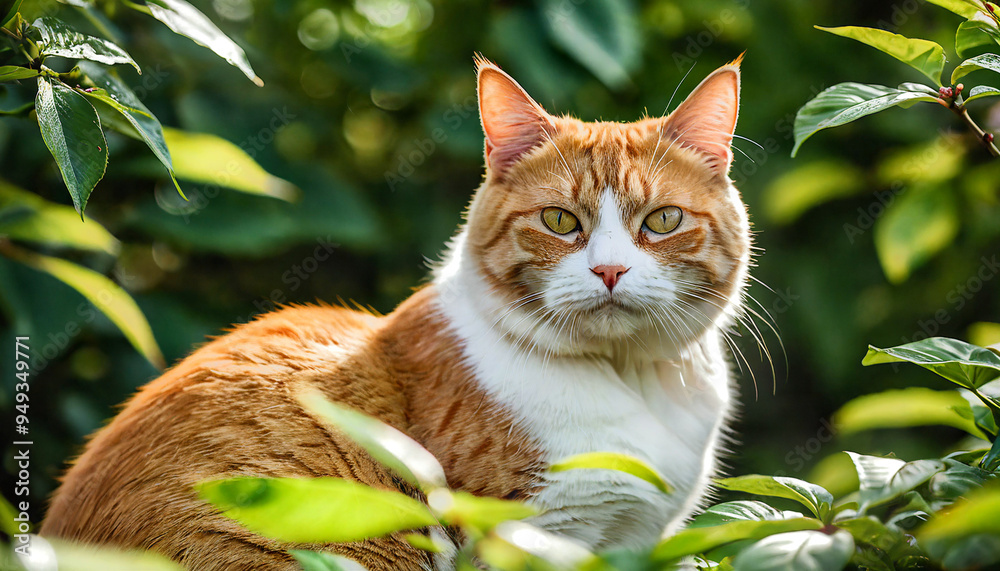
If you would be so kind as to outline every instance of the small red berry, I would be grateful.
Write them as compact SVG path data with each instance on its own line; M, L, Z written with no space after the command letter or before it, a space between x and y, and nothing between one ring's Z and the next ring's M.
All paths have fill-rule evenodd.
M994 135L991 133L985 133L983 136L984 140L988 143L992 143L994 140Z
M964 89L964 84L961 84L961 83L955 86L955 92L956 94L960 94Z
M939 95L943 98L952 98L954 94L952 87L941 87L939 90Z

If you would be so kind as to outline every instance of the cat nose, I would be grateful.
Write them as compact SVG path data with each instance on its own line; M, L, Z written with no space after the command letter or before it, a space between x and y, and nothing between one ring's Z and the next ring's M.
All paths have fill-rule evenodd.
M599 275L610 292L611 292L620 279L620 278L630 269L620 265L599 265L592 268L591 269L594 274Z

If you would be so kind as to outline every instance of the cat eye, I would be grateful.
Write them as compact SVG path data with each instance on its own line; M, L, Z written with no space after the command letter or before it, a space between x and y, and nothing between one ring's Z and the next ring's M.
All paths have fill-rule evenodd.
M579 224L578 220L574 215L563 209L554 207L550 207L542 210L542 220L549 229L558 234L565 235L579 228Z
M682 213L681 209L675 206L668 206L659 209L648 215L644 221L644 227L649 230L657 234L666 234L676 229L679 225L682 219Z

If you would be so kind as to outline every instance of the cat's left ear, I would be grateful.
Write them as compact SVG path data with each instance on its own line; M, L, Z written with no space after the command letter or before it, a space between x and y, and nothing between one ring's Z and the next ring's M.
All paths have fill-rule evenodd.
M740 91L740 69L742 55L734 61L718 69L705 78L666 120L662 136L677 140L682 145L706 154L712 167L718 174L727 175L733 158L731 146L738 115Z
M493 172L500 174L535 146L540 145L553 129L551 118L540 105L533 100L517 82L494 64L477 56L478 96L480 114L486 139L485 148L486 163Z

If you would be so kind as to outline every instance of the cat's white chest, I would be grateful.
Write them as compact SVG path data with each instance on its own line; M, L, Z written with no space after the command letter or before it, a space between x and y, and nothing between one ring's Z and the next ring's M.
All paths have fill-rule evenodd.
M473 368L480 387L511 414L539 448L547 465L586 452L617 452L640 458L658 470L675 490L667 496L647 482L621 472L602 470L572 470L544 475L544 487L532 500L545 511L532 523L579 540L593 548L635 547L652 545L670 524L689 516L701 498L714 467L720 429L729 410L728 372L716 338L705 339L693 358L672 361L647 359L615 364L607 357L551 357L518 348L476 320L456 318L451 323L463 342L467 361Z

